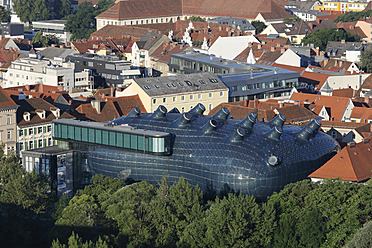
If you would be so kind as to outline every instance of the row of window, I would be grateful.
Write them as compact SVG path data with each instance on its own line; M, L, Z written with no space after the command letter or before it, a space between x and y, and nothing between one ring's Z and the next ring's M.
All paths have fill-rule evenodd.
M10 140L11 138L11 131L7 131L6 134L6 140ZM2 133L0 133L0 142L2 139Z
M181 113L183 113L187 111L187 107L183 107L185 106L181 107ZM209 104L208 107L208 109L209 111L213 109L213 104ZM193 106L190 106L190 110L193 109Z
M287 82L284 80L279 80L281 81L267 82L257 83L251 84L234 86L230 87L230 91L232 92L237 91L245 91L257 89L274 88L279 87L283 87L290 88L298 86L298 81L292 82Z
M117 147L139 151L147 152L162 153L169 152L170 141L169 140L169 136L165 137L149 137L144 135L136 134L123 133L114 131L109 131L97 129L80 127L61 124L54 124L54 137L58 139L66 139L90 143L110 146Z
M26 172L31 172L35 170L37 174L38 173L43 173L47 175L48 176L50 175L49 160L49 159L42 158L40 164L40 159L38 158L34 158L34 163L32 162L33 158L31 157L26 156L24 159L24 166L26 170Z
M51 125L47 125L49 126L37 127L31 128L19 130L19 137L25 136L29 135L38 134L49 132L53 131L52 130L52 126Z
M32 141L20 142L19 145L19 149L22 150L29 150L37 148L48 147L46 146L51 146L53 145L53 141L52 138L47 138L49 139L30 140Z
M174 18L157 18L159 19L154 19L148 20L150 19L144 20L128 21L126 22L125 20L124 22L120 24L120 21L107 21L107 22L104 20L102 21L103 25L131 25L146 24L150 24L168 22L174 22L178 19Z
M165 96L164 98L160 98L158 99L154 98L153 100L153 104L157 104L158 100L162 102L160 103L165 103L167 102L167 98ZM183 95L179 97L181 101L185 101L187 96ZM187 98L190 98L186 100L194 100L194 95L192 94ZM177 96L173 96L172 99L173 102L176 102L177 100ZM224 96L224 92L222 90L220 93L219 91L219 96L222 97ZM208 96L211 98L213 97L213 92L209 92ZM198 99L202 99L202 93L199 93L198 95Z

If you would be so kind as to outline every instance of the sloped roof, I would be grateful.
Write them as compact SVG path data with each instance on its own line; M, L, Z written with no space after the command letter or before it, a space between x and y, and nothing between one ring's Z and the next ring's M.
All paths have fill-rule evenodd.
M284 22L271 24L274 29L280 34L283 33L287 35L304 35L308 34L312 32L308 25L304 21L300 20L302 21L293 22L289 22L285 23Z
M0 87L0 107L1 109L4 108L17 107L18 105L14 102L10 96L5 90Z
M346 146L337 154L325 164L317 170L310 174L308 177L315 178L340 178L346 181L362 182L368 179L372 176L372 142L368 141Z
M49 59L54 59L55 57L64 58L65 58L70 55L76 53L76 51L72 49L64 48L52 47L48 47L43 50L38 52L38 55Z
M97 112L92 106L90 102L82 104L76 108L76 117L81 120L89 120L99 122L106 122L120 117L127 114L135 107L139 107L142 113L147 113L141 101L137 95L134 96L130 96L114 98L107 97L105 101L100 103L101 107L100 113Z
M243 51L247 48L248 43L257 42L259 41L253 36L236 36L234 37L219 37L213 44L209 49L208 52L209 54L213 54L218 57L222 57L223 58L232 60L236 57Z
M354 89L352 88L346 88L344 89L334 89L332 95L335 96L351 98L355 97L354 96Z
M311 94L299 93L293 93L291 97L291 101L292 100L300 101L302 103L307 102L312 103L318 105L322 105L331 109L331 117L334 117L335 122L336 121L340 121L347 107L350 100L349 98L339 97L320 95Z
M169 42L165 42L157 48L151 55L151 57L157 61L165 63L169 63L170 61L170 56L173 54L177 54L182 52L189 48L189 46L187 45L182 45L177 43Z
M33 98L29 99L19 100L17 95L12 95L12 99L20 106L17 112L17 126L27 126L50 122L56 118L52 112L51 113L51 108L56 108L45 100L40 98ZM73 119L74 117L66 112L60 110L60 118L66 118ZM35 110L45 110L46 114L45 119L41 119ZM26 111L30 113L30 121L24 120L23 115Z
M325 59L319 64L323 69L334 70L344 72L348 70L353 63L354 62L346 61L345 60L330 58L332 59Z
M103 18L126 19L141 18L152 17L173 16L182 15L182 7L181 0L129 0L127 1L121 1L117 3L113 6L104 12L97 16L97 18Z
M139 40L143 35L149 31L153 31L156 32L156 30L153 30L149 28L145 28L133 26L125 26L111 25L107 25L102 28L92 33L90 37L90 40L108 38L112 39L125 38L131 38L134 40Z

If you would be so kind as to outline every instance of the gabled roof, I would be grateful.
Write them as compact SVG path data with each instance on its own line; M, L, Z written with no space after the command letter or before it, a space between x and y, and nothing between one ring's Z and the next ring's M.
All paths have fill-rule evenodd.
M297 93L293 93L291 97L291 101L292 100L300 101L302 104L308 102L311 104L321 105L327 107L331 108L331 118L333 117L335 121L341 121L344 113L348 105L350 100L349 98L339 97L320 95L311 94Z
M140 39L143 35L149 31L153 31L155 32L158 30L153 30L149 28L145 28L133 26L125 26L111 25L107 25L102 28L92 33L90 37L90 40L109 38L112 39L127 38L131 38L135 41Z
M53 47L48 47L43 50L39 52L38 53L39 56L50 59L54 59L55 57L64 58L65 58L70 55L76 53L76 51L72 49L63 48Z
M152 58L159 62L168 63L170 62L170 55L180 53L188 49L194 50L191 47L190 49L188 45L182 45L177 43L171 42L165 42L157 48L151 55Z
M174 16L182 15L182 7L181 0L130 0L126 1L120 1L110 8L104 12L97 16L97 18L102 18L125 19L142 18L151 17Z
M328 74L313 72L303 71L302 75L301 73L301 77L298 81L313 85L316 88L314 89L320 90L323 86L323 85L327 80L329 76L331 76L332 75Z
M354 96L355 90L352 88L347 88L343 89L334 89L332 95L333 96L345 97L349 98L353 98Z
M196 73L184 75L168 76L164 77L144 78L137 78L133 79L143 90L147 94L150 96L160 96L170 94L175 94L189 92L200 91L198 92L204 91L221 89L224 90L228 88L225 85L214 73L209 73L206 72L202 73Z
M51 109L56 107L49 103L45 100L40 98L33 98L29 99L19 100L17 95L12 95L12 99L20 106L17 112L17 125L21 127L26 126L30 126L39 124L44 123L48 123L57 118L51 111ZM60 110L60 118L66 118L73 119L74 117L66 112ZM36 112L38 110L45 110L46 118L42 120ZM26 121L23 117L24 112L30 112L30 121Z
M90 102L82 104L76 108L76 112L75 116L81 120L89 120L99 122L106 122L120 117L127 114L135 107L139 107L142 113L147 113L141 101L137 95L133 96L130 96L114 98L107 97L105 101L100 103L101 107L100 114L92 106Z
M279 23L277 23L271 24L274 29L280 34L291 35L304 35L308 34L312 32L308 25L303 20L295 22Z
M0 109L7 108L17 107L18 106L12 99L8 93L0 87Z
M346 61L345 60L330 58L332 59L325 59L319 64L323 69L334 70L338 71L343 72L347 71L353 63L354 62Z
M351 145L345 147L337 154L325 164L317 170L309 175L308 177L315 178L340 178L346 181L362 182L368 179L372 176L372 143L368 139L367 141Z

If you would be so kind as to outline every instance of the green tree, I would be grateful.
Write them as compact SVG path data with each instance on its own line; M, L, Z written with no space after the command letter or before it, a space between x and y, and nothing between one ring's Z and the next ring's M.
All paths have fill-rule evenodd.
M42 32L43 31L38 31L33 38L31 42L32 44L35 48L42 47L47 47L53 44L59 45L59 41L57 37L56 36L48 35L44 36Z
M109 0L99 0L97 5L94 7L92 3L87 1L82 3L78 5L78 9L76 13L72 14L67 17L66 30L67 31L72 33L71 40L82 39L88 39L91 33L93 33L96 29L96 21L95 17L109 8L115 3Z
M353 35L349 33L342 29L340 30L335 29L337 28L324 28L326 29L318 30L309 34L302 39L302 43L305 44L314 44L315 47L319 47L321 50L325 50L327 45L328 41L339 41L343 40L347 41L356 42L360 41L360 37L356 35Z
M334 21L335 23L342 22L351 22L358 21L359 19L368 17L372 16L372 10L366 10L368 11L354 12L348 12L343 15L338 16Z
M10 22L11 18L10 16L10 12L5 9L5 7L1 6L0 7L0 22Z
M195 22L206 22L204 19L199 16L191 16L189 19L190 21Z
M53 5L54 10L55 14L54 18L58 19L62 19L66 17L71 14L71 6L72 0L54 0Z
M16 13L19 17L21 21L28 23L39 20L48 20L50 17L49 1L47 0L13 0L13 8Z
M345 247L348 248L368 248L372 247L372 221L369 222L364 224L364 226L357 231L353 238Z
M0 176L2 185L0 192L0 202L7 204L13 204L22 208L30 210L37 214L42 214L50 203L50 192L50 184L45 174L37 174L36 172L26 173L20 164L18 159L13 155L9 155L6 157L1 158L0 167Z
M361 52L359 65L363 71L368 72L366 73L371 73L372 71L372 49L368 49L370 50L365 50Z
M251 23L256 29L256 34L258 34L262 32L267 26L265 25L266 24L260 21L252 21Z

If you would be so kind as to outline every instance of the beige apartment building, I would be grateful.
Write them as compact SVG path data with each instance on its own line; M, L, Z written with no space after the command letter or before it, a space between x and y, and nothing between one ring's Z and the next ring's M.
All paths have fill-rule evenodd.
M5 91L4 92L0 86L0 141L4 146L4 154L8 154L12 151L16 151L17 137L17 126L16 117L18 106Z
M161 105L165 106L169 110L176 107L181 113L189 111L199 103L203 104L207 110L203 114L208 114L210 110L221 103L228 102L228 89L220 79L214 73L196 73L194 74L178 75L174 76L147 78L136 78L124 91L120 93L120 96L125 96L136 95L138 94L147 112L153 112Z

